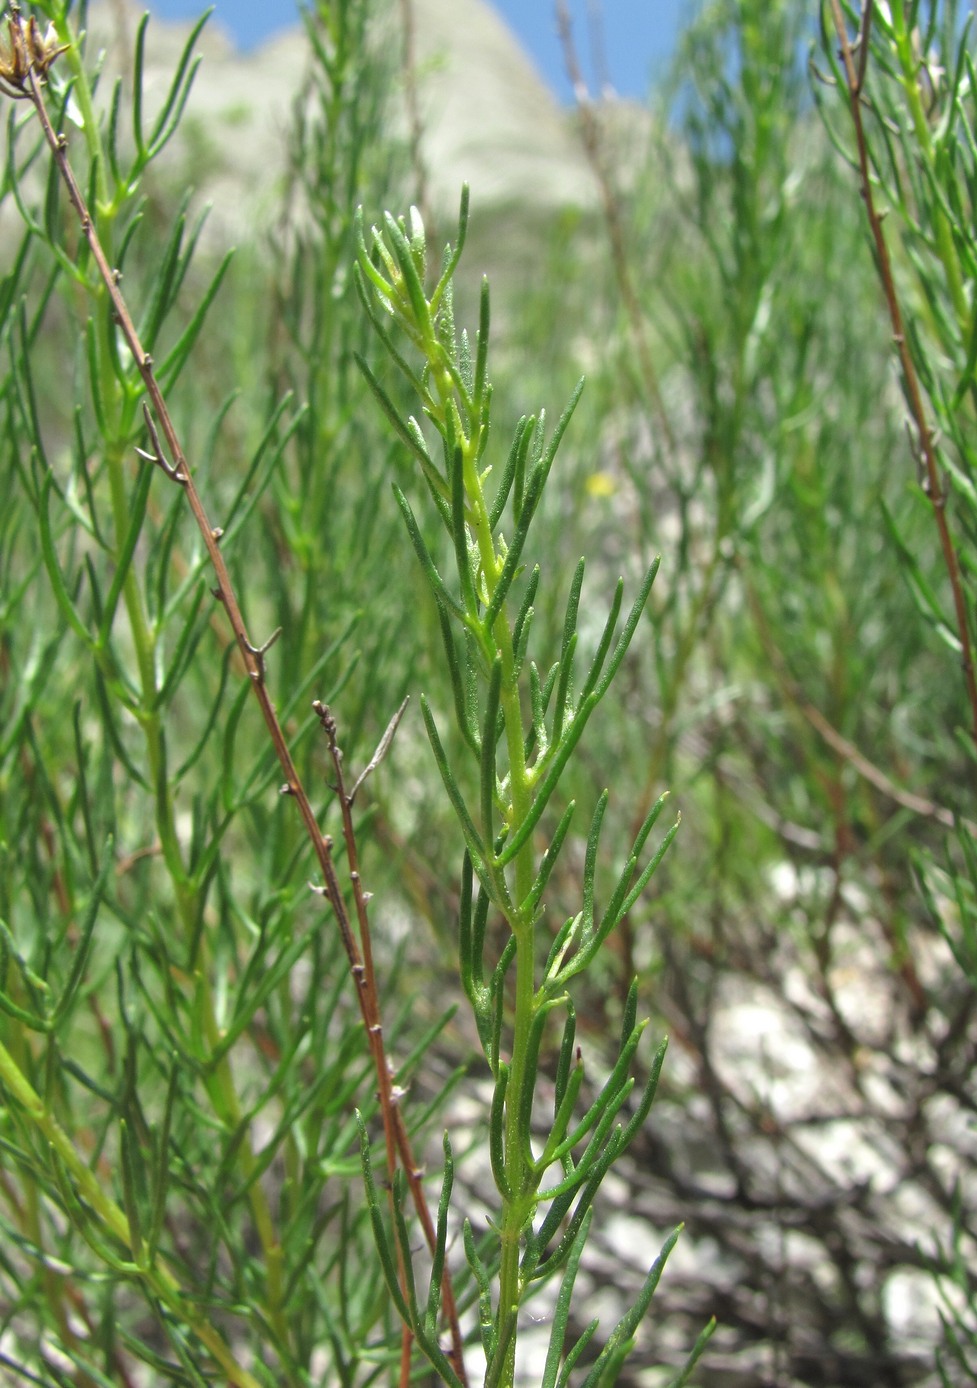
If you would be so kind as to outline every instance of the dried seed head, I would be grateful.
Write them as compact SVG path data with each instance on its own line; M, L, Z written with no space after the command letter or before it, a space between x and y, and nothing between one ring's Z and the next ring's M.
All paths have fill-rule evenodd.
M26 80L30 67L30 63L20 18L17 14L7 18L7 36L5 41L0 41L0 80L15 90L13 94L19 94Z
M60 54L67 51L68 44L59 45L57 32L53 23L50 24L42 38L35 18L32 15L28 23L27 40L30 56L35 72L41 80L45 79L48 70Z
M52 23L42 37L35 17L31 16L25 27L19 14L15 13L7 17L7 39L0 39L0 88L15 99L28 95L26 90L29 74L33 71L38 80L43 81L49 69L58 56L67 49L67 45L59 45L56 31Z

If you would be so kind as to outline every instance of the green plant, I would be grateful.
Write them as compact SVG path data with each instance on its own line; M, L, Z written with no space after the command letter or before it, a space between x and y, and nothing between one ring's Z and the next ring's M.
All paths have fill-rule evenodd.
M977 353L977 237L974 230L974 175L977 170L974 111L977 75L972 48L972 15L962 21L957 4L865 3L859 8L833 0L822 12L832 85L847 101L851 135L843 134L835 113L822 103L837 146L856 170L908 414L907 430L916 476L915 496L937 533L943 575L925 573L918 549L889 517L889 533L914 602L935 633L960 663L963 697L954 705L952 734L960 760L941 791L954 805L956 835L939 863L928 851L914 854L920 887L931 918L948 942L973 999L977 994L974 942L975 847L973 829L975 763L977 759L977 486L977 383L973 372ZM941 1383L976 1381L977 1294L970 1265L974 1250L970 1209L958 1170L954 1190L952 1235L939 1241L933 1264L943 1298L944 1351L937 1357Z
M195 70L192 38L155 113L144 23L120 83L74 37L87 27L86 6L45 0L1 48L10 108L0 194L0 1208L0 1374L40 1384L362 1384L419 1378L555 1384L667 1378L711 1311L722 1311L717 1359L797 1383L930 1381L938 1321L914 1343L891 1313L891 1285L933 1271L945 1323L937 1370L944 1384L973 1381L975 1315L968 1117L975 990L973 801L974 419L972 35L952 5L823 5L828 80L816 88L838 161L812 108L800 57L813 18L800 0L718 0L697 10L665 99L647 122L609 105L580 113L601 203L528 228L552 241L552 263L526 294L511 263L493 264L493 315L505 324L488 385L488 295L466 281L467 197L455 246L433 274L421 217L358 226L354 208L407 205L406 153L387 98L401 77L375 0L316 0L306 11L310 72L296 96L280 214L267 241L215 259L191 198L157 157L178 132ZM461 980L494 1095L483 1133L449 1117L440 1201L428 1214L423 1162L469 1034L437 1011L459 943ZM632 1263L597 1201L688 1220L685 1268ZM608 1257L632 1307L603 1335L581 1315L592 1261ZM590 379L554 429L518 414L524 399L563 398L581 368ZM683 806L682 854L652 843L666 781ZM641 1042L637 996L682 1044L675 1064ZM876 1153L867 1180L834 1164L824 1131ZM743 1041L742 997L790 1044ZM557 556L584 554L567 588L543 579ZM668 1343L636 1333L653 1291ZM531 1323L551 1317L548 1355L535 1375ZM414 173L425 162L409 72ZM422 683L423 708L397 724L405 695ZM469 299L480 317L471 338L454 326ZM204 122L208 161L220 164L221 136ZM385 925L370 939L367 885ZM659 549L669 583L650 586Z
M233 399L219 399L198 445L206 466L191 471L187 450L170 394L184 382L210 309L233 273L229 256L218 262L186 326L176 325L200 232L183 207L156 257L142 245L140 186L179 126L196 71L194 28L160 110L148 118L144 102L147 20L139 24L129 82L115 81L103 115L67 5L51 0L25 20L12 4L0 72L12 109L4 186L26 227L0 297L6 374L0 382L11 505L3 532L6 659L27 677L5 688L0 896L0 1070L5 1368L27 1382L134 1383L138 1364L166 1381L305 1384L322 1375L350 1384L410 1373L414 1337L446 1382L466 1383L459 1319L446 1257L451 1143L436 1226L412 1145L435 1104L407 1124L401 1090L444 1022L437 1018L396 1072L386 1049L406 1022L382 1017L353 802L390 747L403 704L359 777L347 779L336 719L322 700L301 718L314 681L353 690L351 574L376 528L376 470L341 520L336 502L365 387L346 368L358 330L340 313L351 238L350 203L380 121L382 87L363 4L319 4L307 20L320 84L297 107L297 160L312 216L282 232L281 336L268 343L270 380L300 387L308 404L278 398L264 420L250 401L235 442L251 438L250 463L229 491L217 476ZM418 374L380 330L412 389L420 389L444 448L443 470L363 357L365 376L419 461L458 563L458 596L449 594L404 493L399 504L437 602L464 761L454 767L426 704L424 718L465 846L461 893L461 974L495 1084L489 1148L500 1194L497 1235L464 1238L490 1384L514 1382L519 1311L538 1286L562 1273L544 1382L565 1384L596 1333L595 1321L567 1347L572 1292L600 1183L647 1118L665 1051L662 1044L634 1106L630 1073L643 1029L632 987L612 1073L589 1100L567 984L585 970L650 879L676 828L643 867L638 864L664 799L648 814L601 910L596 867L608 795L599 797L587 841L582 909L543 944L544 891L571 830L572 804L550 823L566 763L629 650L656 573L652 565L618 637L623 585L578 689L573 674L584 562L571 583L559 659L544 677L528 654L539 568L525 575L521 559L572 405L548 442L543 419L522 420L492 499L486 492L488 291L473 356L452 325L452 283L467 219L467 198L457 247L429 299L421 225L360 245L358 272L423 352ZM583 1377L591 1385L617 1377L678 1231ZM365 697L406 684L411 658L393 659L379 612L368 635L355 735L371 728ZM554 1116L538 1152L533 1148L541 1058L561 1013ZM343 841L336 851L306 784L326 763ZM369 1208L358 1212L349 1196L354 1095ZM430 1249L425 1309L415 1293L423 1263L407 1233L408 1192ZM368 1133L381 1125L392 1223L386 1228ZM311 869L339 929L328 935L307 919ZM271 499L267 543L241 550L245 526ZM36 631L16 633L10 617L27 592L38 607ZM41 366L66 357L62 342L75 342L60 392L51 392ZM253 641L244 614L281 623L265 642ZM225 525L214 526L201 498L204 483L221 499ZM67 728L61 714L67 676L77 694ZM511 934L493 958L494 912ZM197 529L189 547L180 525L187 506ZM686 1381L708 1332L675 1383ZM474 772L478 810L463 787ZM370 1225L381 1259L363 1244Z
M3 191L26 227L2 283L4 470L11 497L3 537L5 666L4 708L0 1083L2 1087L4 1368L29 1382L130 1383L135 1362L174 1382L305 1383L324 1354L343 1382L374 1377L398 1356L383 1289L346 1185L355 1126L348 1103L374 1065L391 1162L403 1161L424 1217L426 1206L386 1054L351 813L359 781L346 792L335 726L322 703L300 720L312 683L328 678L332 694L349 678L349 620L335 625L301 682L287 673L275 698L268 650L248 638L242 608L290 607L289 576L272 555L241 554L243 529L269 492L288 493L285 475L304 416L287 398L236 436L248 460L230 488L220 488L225 525L210 524L165 397L183 379L209 310L232 269L221 259L185 324L176 326L200 231L182 206L158 254L142 246L140 183L177 129L196 72L194 28L161 108L149 118L143 98L148 16L139 26L128 87L116 80L102 114L65 4L38 6L51 29L11 8L0 63L11 110ZM321 728L337 788L346 862L338 867L297 766ZM209 463L220 457L233 397L213 407L199 447ZM307 916L310 858L340 929L325 933ZM306 583L302 622L291 622L288 639L306 648L315 587ZM353 25L340 78L370 61ZM207 569L235 640L212 628ZM180 522L189 503L200 539L185 549ZM319 8L322 54L336 52L325 6ZM26 628L12 619L28 600L36 622ZM162 499L152 480L165 475L175 494ZM358 985L346 996L344 958ZM128 300L146 305L135 323Z
M973 653L973 601L948 516L949 486L958 492L958 523L968 544L975 541L974 472L971 438L974 403L973 359L976 322L966 294L977 246L971 227L969 173L973 166L970 106L974 69L965 34L958 39L957 5L894 4L891 9L866 2L858 18L857 46L849 37L848 24L855 11L832 0L831 15L842 58L833 68L838 89L847 92L855 135L857 167L910 417L920 492L927 500L938 534L949 587L952 615L945 611L914 563L911 550L894 534L919 603L960 659L970 714L970 744L977 747L977 675ZM900 284L890 245L895 238L912 271L909 283ZM879 192L899 215L893 237L876 205ZM900 302L905 291L913 298L908 315ZM933 355L943 352L947 366L941 372Z
M926 1224L947 1231L973 1177L967 1123L972 1001L933 927L938 919L957 938L957 911L942 882L934 916L919 901L912 860L928 859L955 815L968 815L967 767L953 731L971 720L941 641L906 594L903 551L917 572L908 591L941 595L944 622L956 620L936 528L907 465L903 411L857 186L818 123L803 62L816 17L800 3L718 0L700 8L682 39L670 82L646 123L610 100L579 113L585 143L597 138L606 265L585 241L588 272L575 281L558 249L561 305L539 319L538 345L576 343L575 323L599 322L591 378L597 407L578 411L568 465L583 497L588 458L600 458L601 497L559 517L566 543L618 565L591 537L611 521L621 552L660 547L670 583L652 594L652 636L620 675L618 696L654 759L628 758L615 789L625 803L641 803L641 777L668 781L683 808L683 852L664 860L654 901L635 905L606 974L622 985L636 967L683 1052L661 1081L658 1123L626 1172L633 1203L658 1198L663 1168L698 1261L682 1285L667 1278L660 1294L669 1324L720 1308L717 1359L737 1355L742 1373L807 1383L929 1381L938 1322L920 1266L919 1219L906 1219L902 1201L918 1200ZM880 1152L872 1197L833 1159L829 1135L844 1132L854 1151ZM595 729L577 771L601 776L620 728L610 711ZM893 152L900 118L870 119L871 81L862 105L881 152ZM848 107L832 95L824 101L840 144L852 156ZM906 299L909 338L923 334L930 314L929 292ZM669 423L664 429L634 335L642 335ZM924 53L931 6L910 13ZM948 171L969 169L971 155L943 150ZM897 1308L906 1284L914 1285L912 1318ZM921 176L909 142L898 166ZM929 66L958 70L938 46ZM589 1002L613 1015L613 991ZM909 275L910 256L896 250L897 274ZM893 210L884 225L900 243ZM972 217L959 191L965 232Z
M540 574L528 548L532 524L579 395L579 388L548 439L543 416L521 418L506 457L495 467L489 462L491 387L488 379L489 295L484 283L475 341L453 321L453 282L469 221L467 189L462 198L458 235L431 290L424 228L416 208L406 221L391 217L362 238L358 266L364 302L395 365L412 386L436 443L434 452L417 418L400 413L372 368L361 363L380 403L410 455L448 539L457 578L449 588L408 495L397 487L398 505L437 606L461 752L449 757L432 706L421 701L428 737L464 842L459 929L460 973L494 1085L489 1141L498 1202L489 1235L479 1241L466 1220L464 1250L479 1290L479 1318L487 1386L514 1382L520 1309L538 1283L563 1273L543 1383L562 1384L596 1332L595 1320L569 1349L564 1343L574 1281L601 1181L645 1121L653 1103L665 1047L661 1045L638 1102L629 1113L630 1069L645 1024L637 1022L637 986L632 984L625 1007L619 1052L607 1079L581 1118L575 1115L585 1075L568 984L589 969L612 932L647 886L679 826L672 825L644 867L638 864L665 802L662 795L643 821L602 910L598 904L597 863L608 793L599 796L587 838L581 909L552 931L545 928L545 890L569 835L576 805L555 808L560 780L594 711L605 697L636 633L659 564L652 563L616 639L624 586L620 580L602 634L582 673L574 677L584 565L580 560L571 583L558 657L542 669L529 654ZM422 1348L448 1382L459 1381L435 1339L454 1160L447 1137L438 1240L427 1301L418 1301L401 1196L395 1202L393 1235L384 1227L364 1130L364 1169L378 1245L392 1295ZM616 1326L584 1379L588 1385L613 1380L627 1355L678 1231L649 1271L635 1304ZM552 1118L543 1121L538 1100L539 1062L548 1032L563 1014ZM708 1337L705 1331L678 1381L684 1382ZM501 943L492 948L493 916L503 923Z

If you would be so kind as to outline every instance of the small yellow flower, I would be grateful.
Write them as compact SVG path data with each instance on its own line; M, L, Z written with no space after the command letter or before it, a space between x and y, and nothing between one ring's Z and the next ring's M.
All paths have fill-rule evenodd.
M585 483L585 488L589 496L595 498L607 498L613 496L617 490L617 484L613 476L604 471L598 471L588 476Z

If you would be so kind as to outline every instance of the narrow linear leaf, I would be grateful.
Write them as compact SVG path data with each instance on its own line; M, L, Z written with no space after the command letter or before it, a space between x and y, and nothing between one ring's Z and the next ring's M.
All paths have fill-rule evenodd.
M96 643L101 650L106 648L123 587L130 570L145 518L154 469L153 464L141 460L137 484L132 498L127 529L123 542L117 557L115 571L99 622L99 627Z
M571 1249L555 1305L549 1343L540 1388L557 1388L560 1367L571 1310L573 1288L592 1220L591 1210L582 1222L578 1236Z
M509 1077L509 1066L503 1062L499 1062L493 1095L490 1117L489 1144L490 1157L494 1179L499 1192L505 1200L511 1199L511 1191L505 1168L504 1135L505 1119L505 1106Z
M178 126L201 60L193 54L198 38L214 10L212 5L198 19L187 38L165 99L156 117L146 149L147 159L153 159L161 152Z
M605 1380L605 1375L612 1364L619 1368L621 1353L625 1346L630 1346L634 1335L647 1310L661 1277L666 1262L679 1237L683 1226L679 1225L667 1239L659 1255L649 1271L635 1304L616 1325L600 1355L583 1382L582 1388L598 1388ZM610 1381L617 1375L612 1373Z
M164 393L170 391L181 373L199 334L212 304L219 290L235 252L230 249L223 257L192 317L180 337L164 358L158 369L158 378Z
M470 204L470 188L466 181L461 188L458 227L455 243L447 257L440 277L431 298L431 311L436 312L443 296L451 281L461 257L467 236Z
M53 1011L51 1019L51 1030L56 1032L70 1012L83 976L88 959L98 914L114 864L114 839L110 834L105 843L101 857L101 867L92 889L91 896L81 920L71 968L62 993Z
M528 916L535 913L553 870L557 862L572 821L575 810L575 801L570 801L544 854L537 875L529 892L520 907L520 911Z
M483 842L492 843L495 836L494 829L496 786L497 775L496 766L497 745L501 730L501 720L499 716L502 675L502 657L497 657L493 664L486 699L481 741L480 773L481 827Z
M487 1361L491 1360L496 1345L495 1324L492 1305L490 1272L477 1250L470 1221L466 1216L463 1226L463 1237L466 1259L475 1279L478 1290L479 1318L479 1327L482 1346Z
M541 817L570 757L586 726L588 720L599 700L597 694L591 694L580 706L559 748L554 751L545 776L537 789L531 809L524 819L513 831L505 846L495 859L495 865L501 867L511 862L526 842Z
M439 603L454 614L460 621L465 622L466 613L463 607L447 590L421 534L412 510L406 497L396 483L393 488L396 500L404 518L412 544L426 576L434 591Z
M487 857L480 836L455 780L438 733L436 724L425 696L421 695L422 715L443 783L460 822L472 860L474 864L485 862Z

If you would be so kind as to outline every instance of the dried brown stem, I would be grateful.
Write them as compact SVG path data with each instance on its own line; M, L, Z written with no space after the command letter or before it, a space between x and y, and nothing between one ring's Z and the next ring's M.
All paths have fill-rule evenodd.
M856 138L860 187L876 252L876 258L915 432L917 453L922 463L925 490L931 504L951 589L961 650L961 661L971 714L971 734L977 746L977 682L967 610L959 562L946 517L947 496L938 461L935 433L927 420L922 393L906 335L883 225L883 217L876 208L872 186L869 155L862 114L862 96L867 65L873 1L864 0L859 31L857 64L839 1L830 0L847 81L849 104Z
M336 721L328 708L316 700L314 709L326 734L335 780L335 787L341 810L350 880L353 890L366 975L373 976L372 947L368 916L369 894L364 891L358 861L358 852L352 816L353 801L366 776L380 763L387 751L406 706L406 699L389 724L371 761L355 782L351 790L347 790L341 750L338 745ZM403 1092L394 1084L394 1077L388 1066L381 1084L387 1086L382 1108L393 1113L392 1131L384 1133L389 1145L392 1141L400 1158L429 1247L433 1249L436 1242L436 1230L423 1195L422 1170L415 1164L400 1104ZM452 1361L464 1383L463 1351L453 1289L446 1269L442 1283L443 1305L452 1340ZM383 1044L381 1019L378 1010L372 1024L368 1027L371 1043ZM392 1170L397 1162L388 1145L388 1164ZM376 1062L379 1077L382 1055L377 1055Z
M375 1065L392 1185L398 1153L404 1166L417 1212L432 1252L436 1242L435 1230L402 1114L394 1094L392 1072L383 1041L378 990L366 931L363 936L366 956L362 955L351 926L331 850L333 841L322 832L294 762L267 687L264 658L277 633L258 646L249 637L235 590L219 545L221 531L211 526L154 372L152 357L144 350L119 285L120 275L109 265L93 221L69 163L66 136L54 130L43 99L37 74L31 67L23 90L32 102L112 306L113 313L141 375L151 407L143 407L154 454L142 454L156 463L169 479L183 488L218 581L213 593L224 608L285 779L280 792L295 799L325 884L317 890L328 899L340 930ZM447 1268L442 1302L449 1323L459 1377L467 1383L461 1356L461 1335ZM357 873L352 880L359 911L361 894ZM349 858L352 875L356 864L355 847ZM348 808L344 805L344 831ZM166 459L161 441L170 455ZM22 23L15 11L15 24Z

